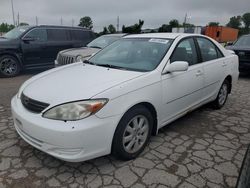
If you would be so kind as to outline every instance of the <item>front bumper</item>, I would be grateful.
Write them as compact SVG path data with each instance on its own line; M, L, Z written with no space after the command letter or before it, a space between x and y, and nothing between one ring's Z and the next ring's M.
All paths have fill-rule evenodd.
M245 61L239 60L239 70L242 72L246 71L250 71L250 61Z
M93 115L85 119L77 121L69 121L67 122L47 119L42 117L41 114L35 114L25 109L21 103L20 99L14 96L11 102L12 113L13 117L14 123L15 128L18 133L26 142L40 150L62 160L73 162L77 162L86 160L109 154L111 150L112 141L115 130L120 118L121 117L117 116L101 119Z

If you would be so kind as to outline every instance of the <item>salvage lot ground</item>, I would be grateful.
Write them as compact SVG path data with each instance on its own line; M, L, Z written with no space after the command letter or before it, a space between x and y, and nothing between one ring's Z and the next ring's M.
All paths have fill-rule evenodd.
M126 162L118 161L111 156L107 156L80 163L70 163L61 161L50 156L32 147L23 141L17 134L13 126L10 109L10 99L17 91L20 84L32 75L24 75L10 79L0 79L0 188L5 187L14 187L18 188L27 187L107 187L133 187L137 188L146 187L158 188L169 187L234 187L238 176L239 171L247 146L250 142L250 76L241 77L237 85L230 96L226 105L223 109L215 111L208 106L203 107L174 122L170 125L160 130L160 133L156 136L152 137L150 144L138 159Z

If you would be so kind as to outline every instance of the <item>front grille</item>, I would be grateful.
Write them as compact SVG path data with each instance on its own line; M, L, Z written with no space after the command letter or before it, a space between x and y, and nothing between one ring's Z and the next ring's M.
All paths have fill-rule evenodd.
M39 101L37 101L26 96L22 93L21 96L21 101L24 107L28 110L35 113L39 113L43 111L43 110L49 106L49 104L48 103L44 103Z
M58 65L65 65L70 64L75 62L75 57L64 55L60 53L59 52L57 59Z
M246 51L240 50L241 51L235 50L235 52L239 57L240 60L250 61L250 51Z

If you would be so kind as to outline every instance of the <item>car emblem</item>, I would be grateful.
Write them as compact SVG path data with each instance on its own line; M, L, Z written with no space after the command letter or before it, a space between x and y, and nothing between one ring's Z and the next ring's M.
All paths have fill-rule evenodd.
M238 53L240 56L244 56L245 54L245 52L240 52Z

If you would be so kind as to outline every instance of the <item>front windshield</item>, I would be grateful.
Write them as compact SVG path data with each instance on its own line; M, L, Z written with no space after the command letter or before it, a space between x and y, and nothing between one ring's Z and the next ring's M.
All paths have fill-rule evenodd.
M250 47L250 36L244 36L240 37L236 43L233 45L238 46L246 46Z
M169 48L173 40L168 39L146 38L125 38L127 39L122 39L115 42L98 53L89 60L92 63L98 65L110 65L110 67L119 67L123 69L146 72L154 70L159 64Z
M87 47L101 48L101 49L109 45L115 41L121 38L122 37L116 36L102 36L100 37L99 37L88 44Z
M28 27L19 27L15 28L8 32L4 35L3 36L4 38L11 39L15 39L19 37L28 29L30 28Z

